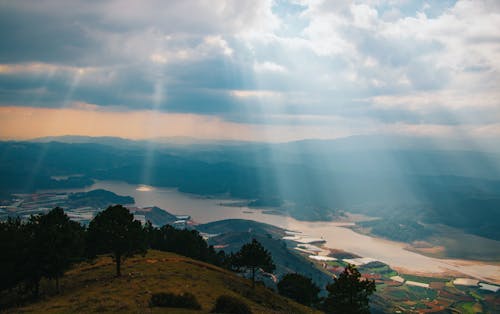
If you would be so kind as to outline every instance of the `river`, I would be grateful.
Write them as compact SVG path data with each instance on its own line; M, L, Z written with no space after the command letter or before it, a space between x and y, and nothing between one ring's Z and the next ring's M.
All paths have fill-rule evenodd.
M195 222L204 223L218 220L234 218L247 219L270 224L293 231L298 231L313 237L322 238L326 241L325 247L339 249L354 253L363 257L370 257L388 264L393 267L414 273L437 274L447 272L458 272L482 280L500 284L500 266L481 262L473 263L469 261L449 259L441 259L425 256L405 249L405 244L360 234L345 227L347 223L331 222L313 222L299 221L290 217L265 214L261 211L249 208L245 206L239 207L226 206L222 204L236 201L229 199L219 199L200 197L194 195L182 193L174 189L133 185L122 182L98 181L93 185L83 189L57 191L88 191L96 189L105 189L120 195L128 195L135 198L136 206L140 207L157 206L174 214L190 215Z

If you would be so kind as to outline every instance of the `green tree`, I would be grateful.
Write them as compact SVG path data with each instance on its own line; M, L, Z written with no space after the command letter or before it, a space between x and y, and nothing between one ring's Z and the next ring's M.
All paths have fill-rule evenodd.
M256 239L252 239L252 242L243 245L239 251L233 255L232 260L232 265L238 269L243 268L250 269L252 274L252 287L255 287L255 271L259 268L267 272L273 272L276 268L271 255Z
M277 287L280 294L284 296L288 297L302 304L309 306L313 305L319 301L318 294L320 292L320 288L314 284L314 283L311 279L300 274L294 273L287 274L278 282Z
M13 288L25 279L26 273L25 265L27 258L27 250L29 241L29 237L26 226L19 218L14 219L9 217L6 221L0 221L0 279L0 291Z
M82 255L84 247L84 229L79 223L70 220L64 212L62 208L56 207L45 215L33 216L30 221L30 225L32 229L32 238L31 253L39 268L37 271L40 275L49 279L55 279L57 292L59 292L59 280L74 261L78 260Z
M158 229L146 224L145 229L147 235L149 247L156 250L174 252L195 259L211 263L218 266L225 266L226 262L226 256L224 251L216 252L212 245L210 247L197 230L178 229L169 225L165 225Z
M370 313L369 306L369 298L376 290L376 286L374 281L361 279L361 274L354 265L349 264L341 274L336 278L332 284L327 285L326 289L329 293L323 304L326 313L340 313L347 314Z
M99 213L96 216L89 224L87 235L87 245L88 253L91 257L97 254L111 253L116 265L116 275L121 276L121 263L128 257L138 254L144 254L146 251L146 235L139 221L135 220L129 210L121 205L114 205Z

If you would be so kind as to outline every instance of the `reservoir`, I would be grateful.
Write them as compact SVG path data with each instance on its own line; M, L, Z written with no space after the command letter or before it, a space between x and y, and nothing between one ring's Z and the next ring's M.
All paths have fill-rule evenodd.
M330 222L315 222L299 221L291 217L265 214L258 210L244 206L237 207L224 205L236 201L231 199L219 199L203 197L179 192L175 189L133 185L122 182L98 181L93 185L84 189L70 190L58 190L62 192L79 191L88 191L96 189L105 189L120 195L126 195L134 197L136 206L140 207L157 206L173 214L184 215L190 215L195 222L202 223L232 218L253 220L277 226L286 229L301 232L312 237L325 239L325 247L344 250L365 257L369 257L386 263L393 267L415 273L435 274L447 272L458 272L482 280L500 284L500 265L452 259L441 259L425 256L405 249L405 244L360 234L344 227L350 223Z

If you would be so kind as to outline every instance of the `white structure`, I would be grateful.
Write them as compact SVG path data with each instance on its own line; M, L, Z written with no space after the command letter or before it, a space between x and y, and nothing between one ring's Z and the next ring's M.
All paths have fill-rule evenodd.
M425 283L418 282L412 281L406 281L406 284L411 286L415 286L425 288L430 288L429 284Z
M344 259L343 260L344 262L358 266L364 265L372 262L376 262L377 260L368 257L364 257L364 258Z
M468 278L456 278L453 282L454 285L471 286L477 286L479 282L479 280Z
M482 283L479 283L479 288L483 290L492 291L490 292L495 292L495 293L500 290L500 287L495 285L484 283L480 282Z
M305 249L300 247L296 247L293 249L303 253L310 255L316 254L316 252L308 250L309 249Z
M313 255L309 255L308 257L313 260L326 262L327 261L335 261L338 259L331 257L327 256Z
M318 252L318 253L323 251L324 250L318 247L310 244L299 244L301 245L297 245L297 247L314 252Z
M403 277L399 276L393 276L389 278L392 280L400 283L404 283L405 281L405 279Z
M295 236L286 236L281 239L286 240L292 241L303 244L323 243L327 242L325 240L320 238L316 238L305 236L293 235Z
M205 241L206 241L213 237L219 236L221 234L213 234L200 232L200 234Z

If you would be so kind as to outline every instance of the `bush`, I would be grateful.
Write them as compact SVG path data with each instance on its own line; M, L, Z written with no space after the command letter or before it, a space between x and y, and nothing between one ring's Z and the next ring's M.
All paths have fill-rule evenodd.
M214 313L238 314L250 314L252 313L248 305L239 299L237 298L225 295L222 295L217 298L215 306L211 312Z
M151 306L164 307L183 308L194 309L198 310L202 308L196 299L196 298L193 294L189 293L184 293L181 295L177 295L173 293L156 293L151 296L150 304Z
M289 273L284 276L277 285L278 290L280 294L296 301L307 306L310 306L315 303L319 302L318 293L320 292L320 288L315 285L311 278L295 273Z

